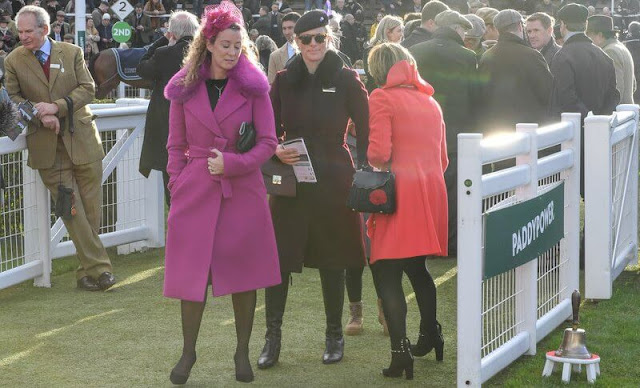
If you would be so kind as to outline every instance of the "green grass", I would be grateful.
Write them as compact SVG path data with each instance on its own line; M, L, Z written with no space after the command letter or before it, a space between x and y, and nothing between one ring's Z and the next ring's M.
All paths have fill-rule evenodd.
M91 385L103 387L143 387L170 386L167 375L179 357L181 346L179 301L162 298L163 250L150 251L121 257L110 251L120 286L107 292L91 293L76 290L74 272L77 262L75 258L55 260L51 289L34 288L29 282L0 291L0 385L4 387L77 387ZM430 260L429 267L438 285L438 318L442 322L445 339L445 362L437 363L432 354L415 362L415 380L384 379L379 371L388 365L390 357L388 337L383 336L377 320L377 309L370 272L364 271L365 332L360 336L347 337L344 361L336 365L322 365L321 358L324 347L324 315L319 277L316 270L305 270L303 274L294 276L285 316L283 347L279 365L265 372L254 367L256 385L269 387L322 386L326 387L399 385L406 386L450 387L455 385L456 363L456 290L455 261L451 259ZM590 349L602 356L602 375L596 383L603 386L637 386L640 378L635 364L640 357L639 329L640 325L640 277L635 271L626 271L616 283L614 298L610 301L584 305L582 319L588 335ZM235 344L235 335L230 297L210 299L203 320L198 346L198 361L194 367L188 385L213 387L236 385L232 358ZM556 348L560 342L560 328L538 345L538 356L522 358L489 382L489 386L561 386L559 373L546 381L541 378L544 350ZM263 344L264 326L264 293L258 292L258 308L251 345L251 358L255 362ZM415 340L420 317L407 280L404 291L409 295L408 331L410 339ZM586 386L584 373L577 379Z

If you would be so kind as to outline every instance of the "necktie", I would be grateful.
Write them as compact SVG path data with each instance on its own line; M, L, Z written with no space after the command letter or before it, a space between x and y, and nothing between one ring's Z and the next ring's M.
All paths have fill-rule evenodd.
M36 58L37 58L41 65L44 65L46 61L46 54L41 50L37 50L35 53Z

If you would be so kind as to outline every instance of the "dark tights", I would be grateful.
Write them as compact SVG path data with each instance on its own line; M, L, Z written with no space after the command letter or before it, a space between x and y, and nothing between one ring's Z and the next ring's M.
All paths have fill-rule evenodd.
M392 349L398 346L406 336L406 320L407 308L402 283L403 271L407 274L414 290L421 317L420 326L420 332L424 334L436 333L436 288L431 276L426 268L425 256L413 257L415 258L380 260L371 266L376 288L382 301L384 314L389 330Z
M249 351L249 342L252 330L256 303L256 290L233 294L232 299L235 321L237 340L236 354L234 358L236 361L238 370L243 371L250 367L248 355ZM181 300L181 311L183 338L183 350L181 358L175 368L182 375L188 374L193 364L196 360L196 351L195 349L203 313L206 303L207 293L206 290L203 302L197 302Z
M348 268L346 271L346 287L349 301L353 303L356 302L360 302L362 299L362 279L364 267L357 267L355 268Z

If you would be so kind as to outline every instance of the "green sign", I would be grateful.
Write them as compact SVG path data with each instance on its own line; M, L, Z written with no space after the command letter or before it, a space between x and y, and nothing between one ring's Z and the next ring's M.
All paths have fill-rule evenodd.
M77 31L77 35L78 39L77 40L77 44L83 51L84 53L85 47L86 38L85 35L85 31Z
M131 27L128 23L121 21L114 23L112 28L112 32L113 38L116 42L123 43L128 42L132 35L132 31Z
M484 217L485 227L485 246L484 279L489 278L520 266L536 258L554 246L564 237L564 182L549 191L532 199L499 210L487 212Z

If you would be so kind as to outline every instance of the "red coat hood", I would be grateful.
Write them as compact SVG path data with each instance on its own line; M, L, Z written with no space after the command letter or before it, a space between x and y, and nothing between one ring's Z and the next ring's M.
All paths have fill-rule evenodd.
M391 67L387 76L387 83L381 88L384 89L400 86L414 86L421 92L425 93L431 97L434 93L434 88L428 83L420 77L416 68L407 61L406 60L402 60Z

